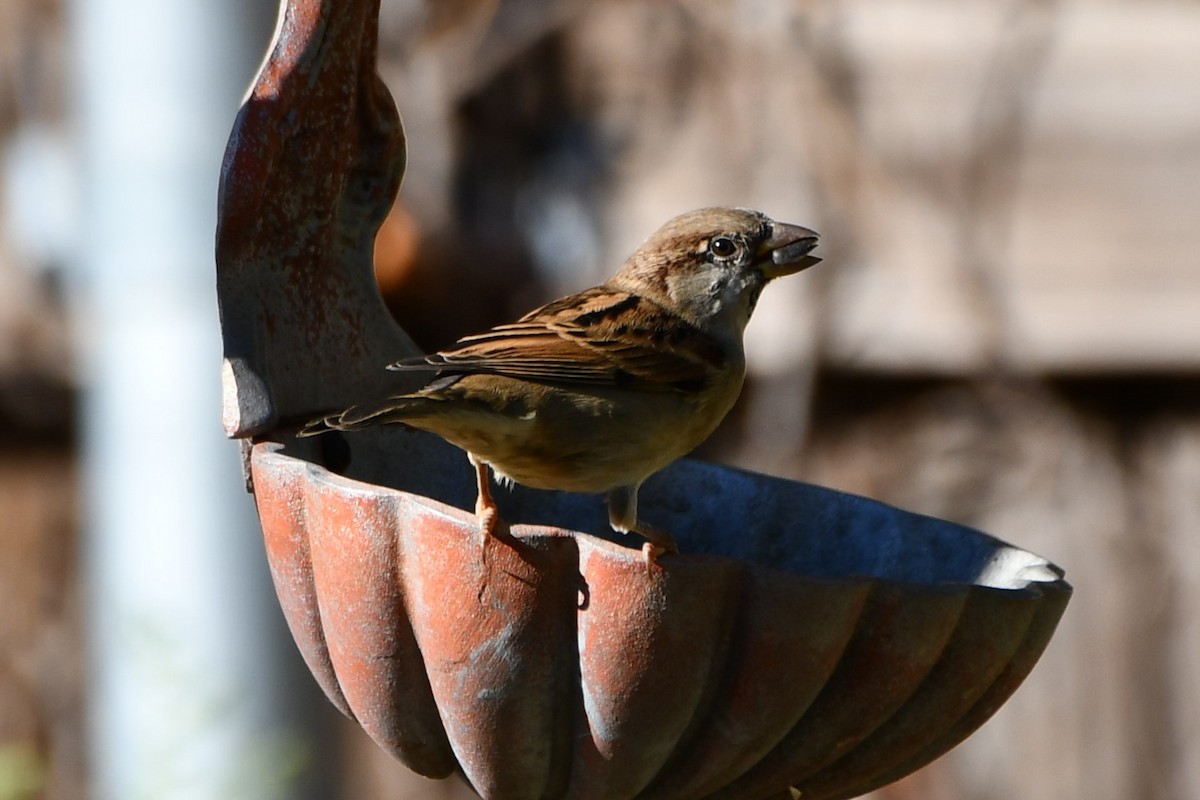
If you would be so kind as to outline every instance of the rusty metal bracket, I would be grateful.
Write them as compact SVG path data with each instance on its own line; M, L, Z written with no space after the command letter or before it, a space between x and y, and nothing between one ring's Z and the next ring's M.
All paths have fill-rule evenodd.
M425 776L462 775L483 798L790 800L835 800L856 796L901 777L944 753L986 720L1016 689L1044 650L1072 592L1059 569L1041 558L972 530L825 489L684 460L655 475L642 495L646 512L676 533L682 550L648 571L639 551L608 541L603 508L595 498L520 489L498 498L511 532L482 538L470 512L473 483L463 455L435 437L398 427L298 442L288 429L323 412L384 391L406 389L382 365L417 351L383 306L371 270L373 238L399 187L406 149L397 111L375 71L378 0L285 0L272 50L235 123L222 174L216 272L224 341L224 425L229 436L243 439L276 589L293 636L326 696L392 754Z
M399 188L405 164L405 141L398 113L376 70L378 2L285 1L271 51L235 122L225 157L218 200L220 214L216 240L217 279L223 339L223 424L229 437L257 436L310 419L323 410L344 407L396 384L395 377L381 368L389 361L419 351L386 310L375 283L372 260L375 235Z

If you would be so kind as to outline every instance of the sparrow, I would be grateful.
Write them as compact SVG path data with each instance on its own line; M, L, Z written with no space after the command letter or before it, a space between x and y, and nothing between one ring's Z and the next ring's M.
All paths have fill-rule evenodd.
M647 565L677 548L672 535L638 519L638 489L647 478L696 447L712 433L738 399L745 375L744 332L762 290L773 279L805 269L821 260L808 254L817 246L818 234L806 228L774 221L759 211L709 207L686 213L662 225L606 283L543 305L515 321L459 340L448 349L386 365L389 370L430 372L430 381L418 391L388 397L315 419L299 432L300 437L397 422L435 433L465 451L477 475L476 515L486 533L494 533L499 517L489 486L489 466L498 479L540 489L607 494L610 525L618 532L641 534Z

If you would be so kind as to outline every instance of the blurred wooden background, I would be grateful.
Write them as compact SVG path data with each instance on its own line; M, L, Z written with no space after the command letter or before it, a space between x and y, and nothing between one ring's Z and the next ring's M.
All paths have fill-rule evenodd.
M823 266L768 290L747 336L751 374L743 401L700 456L853 491L983 529L1062 564L1077 591L1056 638L1028 681L1001 712L961 748L876 799L1194 800L1200 793L1200 444L1200 5L1180 1L1083 3L1025 0L794 2L787 0L438 0L384 0L382 69L406 121L412 160L399 205L381 233L376 254L381 284L396 315L421 344L431 348L603 278L646 235L672 214L711 203L750 206L821 231ZM86 798L72 399L76 390L54 249L30 247L4 228L0 244L0 798ZM0 141L7 186L36 142L69 133L63 70L63 8L54 0L2 0L0 9ZM341 798L465 798L458 785L415 781L348 725L338 757L313 753L311 769L336 769ZM10 218L25 196L9 191L2 211Z

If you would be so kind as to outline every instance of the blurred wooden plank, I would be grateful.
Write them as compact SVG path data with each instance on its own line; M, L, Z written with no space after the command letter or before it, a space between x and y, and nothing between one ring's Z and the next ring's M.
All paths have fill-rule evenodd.
M843 58L854 72L861 167L852 222L862 250L860 260L838 278L836 313L829 315L829 359L862 368L963 371L1000 363L1027 371L1192 368L1200 365L1200 228L1195 222L1200 182L1200 7L1181 3L954 5L908 0L893 4L852 4L844 17Z
M1151 757L1142 768L1161 789L1162 798L1200 798L1200 759L1196 758L1200 731L1200 694L1196 691L1200 668L1200 598L1200 491L1200 414L1174 413L1149 420L1140 428L1134 450L1135 496L1138 500L1136 535L1154 542L1157 559L1153 599L1155 613L1148 630L1156 637L1130 653L1150 667L1139 671L1138 682L1129 688L1140 696L1134 708L1145 710L1131 716L1139 723L1145 742L1138 755Z
M67 452L27 450L0 454L0 741L0 755L9 767L24 762L40 790L27 796L49 800L82 800L85 796L83 707L84 671L77 551L77 483L73 459Z
M1150 684L1159 676L1134 656L1162 609L1157 591L1165 568L1152 543L1132 528L1133 501L1112 418L1083 411L1040 386L919 383L891 387L870 381L845 385L837 396L819 399L803 479L866 494L907 508L975 526L1062 564L1077 592L1042 660L1008 703L972 737L928 768L953 781L956 797L1089 798L1100 800L1185 797L1150 791L1144 777L1165 765L1144 728L1134 724L1153 697Z

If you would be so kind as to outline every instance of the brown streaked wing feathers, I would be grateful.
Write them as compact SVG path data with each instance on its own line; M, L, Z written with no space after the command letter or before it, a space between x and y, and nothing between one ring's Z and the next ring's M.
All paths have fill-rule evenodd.
M429 356L404 361L392 366L398 369L436 368L440 374L490 373L532 381L684 391L699 389L725 363L726 355L708 335L644 298L611 288L597 287L536 309L514 323L499 326L487 332L462 338L454 347Z

